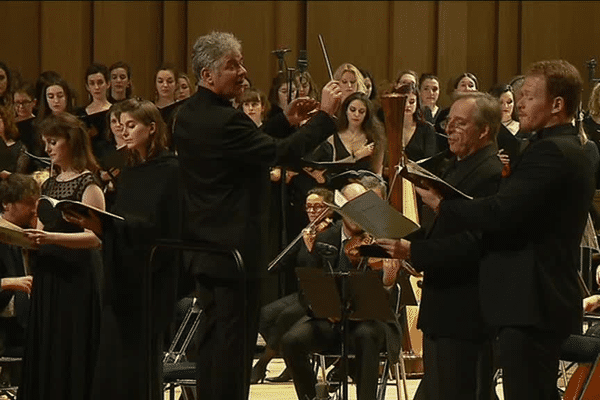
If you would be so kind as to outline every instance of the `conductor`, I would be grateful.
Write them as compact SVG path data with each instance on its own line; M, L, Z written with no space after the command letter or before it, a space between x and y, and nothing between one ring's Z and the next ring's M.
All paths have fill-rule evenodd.
M259 311L259 269L267 266L266 240L268 229L269 167L288 163L301 157L327 138L336 129L332 117L340 105L341 91L337 82L331 81L324 87L319 108L306 124L285 139L277 140L259 130L251 119L241 111L234 109L229 100L242 94L246 70L244 66L240 41L232 33L214 32L197 39L192 50L192 66L199 83L199 90L179 109L174 126L174 140L178 153L188 209L184 237L193 240L213 243L240 251L245 265L245 281L240 281L231 260L224 257L208 254L198 254L189 257L189 266L202 296L207 318L199 348L198 376L197 389L199 398L214 399L244 399L248 397L251 366L257 335ZM290 105L279 122L287 129L305 119L310 108L314 107L313 100L299 99ZM244 322L244 307L247 318Z

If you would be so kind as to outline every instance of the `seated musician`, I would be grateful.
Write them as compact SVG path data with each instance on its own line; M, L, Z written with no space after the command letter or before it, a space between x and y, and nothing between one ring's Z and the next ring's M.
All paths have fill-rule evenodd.
M4 354L16 356L20 354L6 354L6 349L14 349L23 346L27 319L29 300L27 294L31 290L32 276L26 276L29 266L27 251L19 247L0 242L0 274L2 289L0 293L0 347ZM22 228L31 228L36 220L36 202L40 193L39 185L31 176L15 173L10 175L7 179L0 182L0 199L2 206L1 219Z
M321 351L339 351L341 338L337 323L333 321L306 316L299 321L282 337L281 344L284 358L292 375L298 399L313 399L316 394L315 386L316 380L309 358L311 353ZM349 322L349 348L356 356L357 371L356 372L357 396L359 400L372 399L376 397L379 357L381 351L387 349L393 363L399 352L401 330L397 320L385 322L370 320ZM339 249L346 246L347 241L361 242L364 232L356 225L343 217L342 220L337 222L317 236L314 248L312 261L315 267L329 268L315 252L321 242ZM394 287L398 266L392 263L385 263L383 267L384 272L382 282L385 287ZM346 251L341 251L331 267L338 272L353 268L352 261ZM343 187L341 192L349 201L368 190L360 183L350 183Z
M259 323L259 331L265 340L266 344L264 352L252 368L251 383L257 383L265 379L267 365L271 359L279 354L280 343L282 335L296 322L306 314L304 307L299 300L297 291L267 304L261 308ZM310 222L310 226L302 231L302 239L296 242L275 266L276 270L294 273L294 268L304 266L313 248L316 234L327 228L332 223L331 210L326 214L327 207L324 202L332 203L333 199L333 194L329 189L317 187L310 190L306 199L306 213ZM273 382L289 381L291 377L287 369L282 372L280 376L266 379ZM326 218L319 218L323 212Z

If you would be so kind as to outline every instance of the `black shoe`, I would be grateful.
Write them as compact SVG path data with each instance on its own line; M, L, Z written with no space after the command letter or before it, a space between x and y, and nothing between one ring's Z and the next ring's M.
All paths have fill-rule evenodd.
M331 383L340 382L342 381L342 373L340 364L336 364L327 374L327 381ZM349 360L348 365L348 378L355 382L355 364Z
M291 374L288 369L287 366L278 377L267 377L266 379L267 381L276 383L287 382L291 380L292 378Z
M251 374L250 384L252 384L263 383L265 379L267 368L266 370L266 366L259 362L257 362L252 369Z

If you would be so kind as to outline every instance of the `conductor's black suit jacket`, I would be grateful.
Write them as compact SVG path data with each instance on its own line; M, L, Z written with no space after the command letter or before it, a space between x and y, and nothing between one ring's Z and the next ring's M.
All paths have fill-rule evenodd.
M578 258L580 241L594 192L593 171L578 139L576 130L570 123L543 129L538 132L513 166L511 176L502 180L498 193L494 196L472 200L443 200L439 212L451 216L464 225L483 231L484 254L481 262L480 279L480 291L483 314L486 322L492 326L519 326L532 327L553 333L559 338L580 331L582 326L582 298L578 284Z
M270 195L269 166L283 165L301 157L326 139L335 129L335 123L327 114L321 111L315 114L308 123L286 138L278 140L259 130L243 112L233 108L228 100L201 86L198 91L181 106L175 118L174 139L186 192L187 217L184 222L186 226L184 230L186 238L214 243L239 250L243 258L247 273L256 275L258 268L266 268L266 233L268 228L267 211ZM231 267L226 258L215 255L199 255L192 260L191 273L226 277ZM290 128L282 113L280 123Z
M418 270L424 271L423 289L419 311L418 328L432 337L440 337L476 340L482 339L486 334L480 308L479 295L479 266L481 233L477 231L467 231L462 224L458 223L444 213L439 214L433 225L426 234L426 240L413 240L411 246L411 263ZM433 172L440 175L449 183L464 193L474 197L481 197L495 194L501 181L502 164L497 156L497 146L490 144L464 160L456 162L456 156L448 157L448 161L436 168ZM445 160L449 151L436 157ZM430 163L436 163L435 157Z

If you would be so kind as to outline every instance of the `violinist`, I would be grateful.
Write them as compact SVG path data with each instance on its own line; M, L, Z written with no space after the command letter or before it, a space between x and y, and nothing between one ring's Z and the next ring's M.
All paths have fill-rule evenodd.
M314 352L338 349L341 337L335 323L328 320L313 318L306 315L283 336L281 344L285 361L292 375L298 399L314 398L316 394L315 386L316 378L311 367L309 355ZM386 348L390 357L397 357L400 350L400 326L396 320L387 322L366 320L364 321L350 321L349 348L356 356L357 400L376 399L378 375L379 353ZM312 266L329 268L320 258L315 250L319 243L325 243L340 249L345 248L347 243L357 237L361 238L364 232L355 223L343 218L317 236L315 246L312 253ZM368 190L359 183L349 183L342 188L341 193L347 200L351 200ZM345 251L340 251L332 266L335 271L352 270L352 263ZM381 280L384 286L389 286L391 282Z
M296 285L296 291L264 306L261 309L259 324L259 331L266 342L265 350L252 369L251 383L257 383L265 378L267 366L271 359L277 356L280 352L279 347L282 335L290 329L293 324L305 315L305 310L299 299ZM318 187L310 190L306 200L306 211L310 224L301 232L302 238L285 255L279 262L279 270L291 270L293 275L293 268L305 266L310 258L309 254L313 249L316 235L330 226L332 222L332 212L324 202L331 203L333 199L333 194L329 189ZM273 382L282 382L292 379L287 368L280 376L266 379Z

